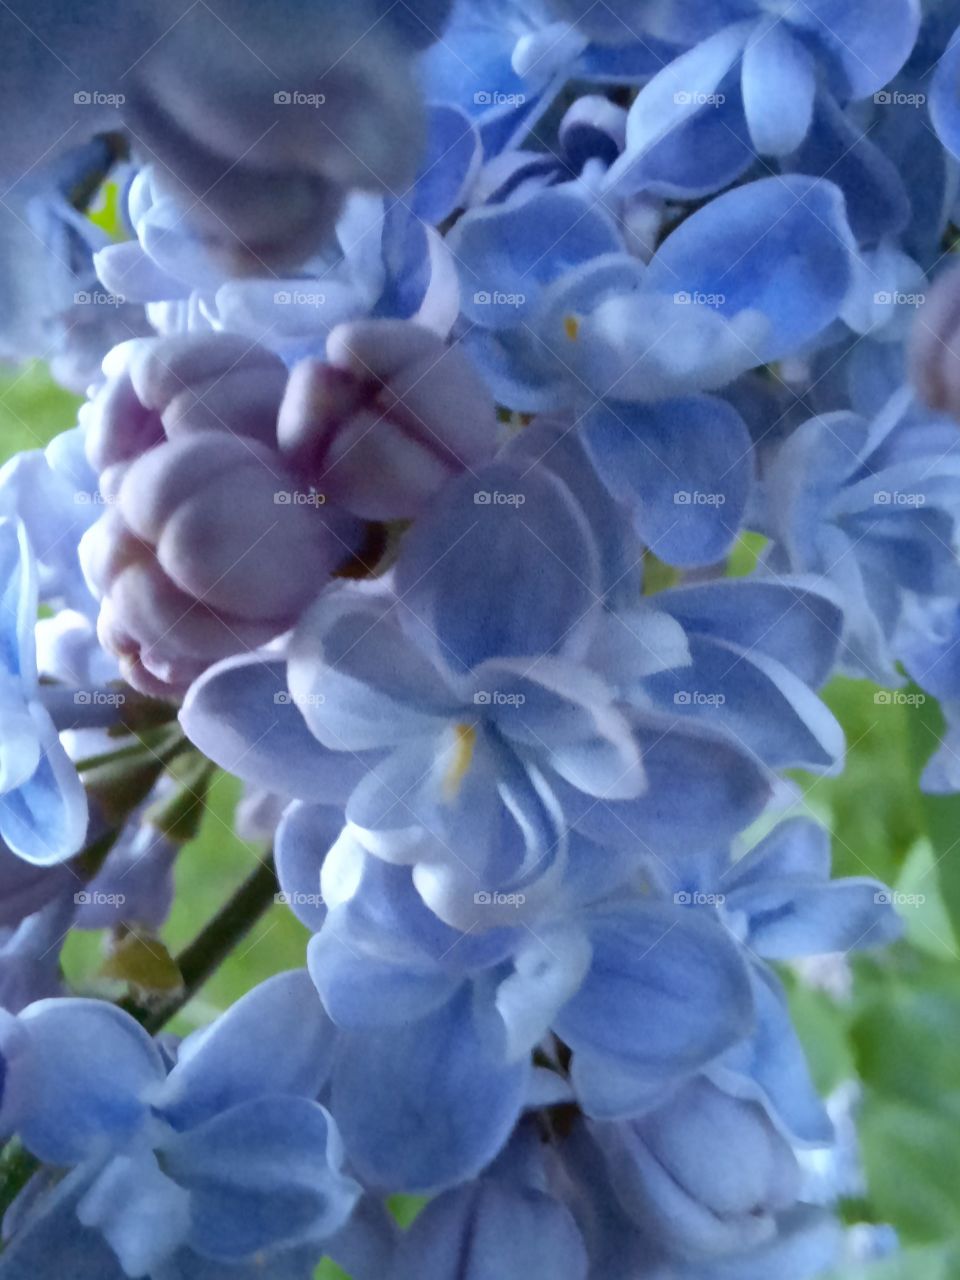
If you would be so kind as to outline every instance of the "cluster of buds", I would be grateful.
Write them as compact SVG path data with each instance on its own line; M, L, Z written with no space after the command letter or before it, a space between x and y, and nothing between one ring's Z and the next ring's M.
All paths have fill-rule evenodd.
M135 687L157 696L179 696L212 661L258 647L286 632L339 568L351 562L366 540L365 522L412 518L450 476L484 462L494 450L496 423L493 402L462 353L414 324L383 320L341 326L330 334L327 361L306 360L289 375L279 356L229 334L191 334L133 341L113 350L105 366L106 381L81 412L88 458L97 473L105 512L84 537L81 553L85 574L101 601L98 633Z

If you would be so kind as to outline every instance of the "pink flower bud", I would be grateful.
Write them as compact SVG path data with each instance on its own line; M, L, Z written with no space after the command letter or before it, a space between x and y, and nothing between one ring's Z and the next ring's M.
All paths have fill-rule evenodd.
M87 532L80 549L87 580L103 599L98 631L102 643L117 655L130 682L149 694L178 694L214 660L258 646L289 629L336 569L356 548L357 522L323 506L315 494L303 489L276 452L255 441L216 431L202 431L167 441L143 454L124 470L114 506Z
M169 437L205 430L224 431L275 445L277 411L286 381L286 368L278 356L236 335L217 333L199 335L191 333L130 341L113 350L105 362L106 382L80 412L80 420L85 429L88 460L97 471L132 460Z
M435 334L409 321L367 320L337 326L327 340L327 364L312 359L301 362L291 373L279 415L278 433L280 448L289 462L334 503L364 518L382 520L415 517L447 479L485 463L493 454L496 441L495 405L481 380L460 348L446 346Z
M922 399L933 409L947 413L960 420L960 264L955 264L937 278L914 322L909 349L909 366L911 381Z

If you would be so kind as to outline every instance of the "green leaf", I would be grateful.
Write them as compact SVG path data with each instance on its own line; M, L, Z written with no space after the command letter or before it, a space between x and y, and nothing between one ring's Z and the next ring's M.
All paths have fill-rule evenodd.
M56 435L76 425L77 412L82 400L54 384L42 362L34 361L12 371L0 374L0 458L7 459L18 451L42 448Z
M315 1280L350 1280L349 1275L338 1266L330 1259L324 1259L319 1265L314 1275Z
M935 861L936 875L942 900L952 925L955 937L960 937L960 794L943 796L921 794L922 810ZM918 763L918 772L937 748L944 728L943 716L935 699L927 698L918 708L910 726L915 758Z
M176 963L165 946L157 937L146 931L138 932L131 931L113 942L110 953L101 967L100 973L104 978L124 981L147 998L171 995L182 988L183 980Z

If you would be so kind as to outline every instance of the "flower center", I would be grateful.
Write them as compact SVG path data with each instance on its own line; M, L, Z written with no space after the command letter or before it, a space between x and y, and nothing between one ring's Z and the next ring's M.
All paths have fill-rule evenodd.
M448 799L454 798L458 793L472 762L477 739L476 727L461 722L454 726L455 741L452 748L450 761L444 779L444 792Z

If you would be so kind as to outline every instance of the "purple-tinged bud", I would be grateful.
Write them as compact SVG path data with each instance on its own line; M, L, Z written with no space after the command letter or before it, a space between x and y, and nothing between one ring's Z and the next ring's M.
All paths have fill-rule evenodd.
M936 279L914 321L909 347L909 370L913 386L929 407L960 419L960 264L955 264Z
M87 579L103 600L97 631L103 644L119 656L124 673L134 686L154 695L178 693L212 661L262 644L290 628L340 563L353 552L354 521L328 510L291 475L278 455L258 442L215 431L200 431L165 443L147 452L124 471L114 507L90 530L80 549Z
M415 324L396 320L366 320L337 326L327 340L327 364L312 359L301 362L291 373L279 415L278 433L280 448L292 467L330 500L361 517L378 520L416 517L446 480L489 461L497 443L495 405L479 376L459 347L447 347L435 334Z
M79 413L85 430L88 461L99 471L130 462L165 439L202 430L221 431L275 445L277 412L286 381L286 371L279 357L241 337L224 333L189 334L131 341L114 349L104 362L105 383Z

